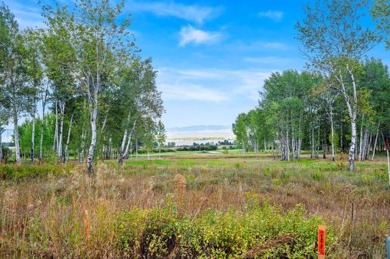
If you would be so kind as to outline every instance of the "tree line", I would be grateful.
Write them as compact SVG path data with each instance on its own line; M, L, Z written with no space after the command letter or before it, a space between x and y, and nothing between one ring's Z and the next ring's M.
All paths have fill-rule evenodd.
M124 0L114 6L107 0L81 0L69 7L59 4L42 6L42 12L45 22L44 28L29 28L21 30L14 16L8 7L3 3L0 7L0 128L12 122L14 126L15 157L17 163L21 163L21 147L29 147L29 156L32 162L37 158L41 160L51 156L64 161L69 158L70 151L81 162L86 161L88 173L93 174L93 162L96 156L112 158L115 153L120 165L139 144L151 149L156 141L160 146L165 140L165 129L160 119L164 110L161 94L157 89L155 81L157 75L150 58L143 60L139 55L139 50L129 30L132 17L124 13ZM18 125L22 117L27 117L22 126Z
M302 72L291 70L272 73L265 81L260 95L259 106L249 112L238 115L233 126L233 131L244 152L248 150L256 152L262 149L278 151L282 160L299 159L303 150L311 150L311 157L318 157L322 151L324 158L329 148L334 161L336 151L348 151L349 170L353 171L355 158L362 159L374 158L376 150L388 148L388 135L390 124L390 81L388 67L379 59L366 57L368 52L377 44L384 42L390 48L390 3L385 0L368 1L364 0L348 0L344 1L328 0L311 0L305 7L305 18L296 24L297 36L302 45L302 52L307 60L307 70ZM370 18L377 27L371 26Z

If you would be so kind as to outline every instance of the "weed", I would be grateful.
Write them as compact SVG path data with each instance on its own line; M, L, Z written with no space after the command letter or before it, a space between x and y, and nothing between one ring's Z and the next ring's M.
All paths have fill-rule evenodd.
M97 175L93 178L88 177L82 168L73 164L61 165L22 166L0 165L2 184L0 191L0 256L5 258L52 257L80 258L177 257L182 258L211 257L311 258L316 257L315 246L317 224L325 224L327 228L327 255L333 258L383 258L385 254L384 239L390 232L390 220L388 212L390 197L387 184L386 164L380 161L357 163L358 172L350 173L325 160L303 160L287 163L252 154L245 156L231 152L227 155L213 154L181 155L177 157L168 156L164 159L127 160L124 166L119 168L113 162L101 163L96 166Z

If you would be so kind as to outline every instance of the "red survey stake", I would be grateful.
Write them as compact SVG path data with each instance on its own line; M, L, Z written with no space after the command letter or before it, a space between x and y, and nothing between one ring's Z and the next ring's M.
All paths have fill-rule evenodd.
M324 259L325 257L325 245L326 231L324 226L319 226L318 229L318 259Z

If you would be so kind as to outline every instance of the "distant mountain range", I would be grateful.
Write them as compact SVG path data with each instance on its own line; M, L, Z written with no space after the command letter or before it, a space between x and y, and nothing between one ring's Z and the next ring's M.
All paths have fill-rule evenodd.
M208 131L231 131L231 126L229 125L193 125L195 126L177 127L168 128L167 131L168 132L189 132Z
M192 145L193 142L201 143L222 141L227 139L231 140L235 139L231 126L223 125L193 125L195 126L177 127L167 128L167 141L171 141L175 142L178 146L183 145Z

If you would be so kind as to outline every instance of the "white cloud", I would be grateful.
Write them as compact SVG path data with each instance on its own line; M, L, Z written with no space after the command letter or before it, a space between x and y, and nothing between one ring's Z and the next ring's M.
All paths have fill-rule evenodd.
M262 12L258 13L258 16L261 17L268 18L275 21L279 21L283 18L284 14L282 11L275 11L269 10L265 12Z
M251 52L255 52L260 53L258 52L280 51L290 51L294 50L294 46L278 41L267 41L263 40L247 41L237 40L227 45L229 49L229 51L236 51Z
M140 2L132 1L129 5L130 11L144 11L151 12L157 15L162 16L171 16L179 18L185 20L195 22L201 24L206 20L218 16L221 12L221 8L216 8L204 6L192 5L185 5L173 2Z
M253 66L257 66L255 67L261 68L261 71L281 71L290 69L295 68L295 69L300 68L302 68L305 64L305 60L302 56L302 58L291 57L288 55L280 56L282 55L276 55L274 56L248 56L243 58L242 61L248 63L248 65Z
M196 101L215 102L217 103L228 100L228 97L224 93L211 89L209 89L199 85L189 83L185 85L163 84L159 85L163 93L163 97L173 100L191 100Z
M260 96L259 95L259 91L261 91L263 86L264 81L269 77L272 72L270 71L252 71L248 70L250 71L237 71L235 72L235 76L237 76L237 82L239 83L232 93L236 96L239 95L244 96L249 99L253 101L258 101Z
M157 85L163 93L163 98L171 100L189 100L209 102L213 102L217 103L228 100L228 97L224 92L209 86L209 82L216 80L216 75L210 71L196 70L182 70L174 68L160 68L158 70Z
M12 13L14 14L17 21L21 29L32 28L36 27L41 28L45 26L43 22L44 19L41 15L41 11L39 7L35 7L36 5L33 6L29 5L23 5L16 2L9 2L11 3L7 3Z
M217 42L221 39L222 35L221 33L217 32L209 32L198 29L196 29L189 25L187 25L180 30L180 39L179 46L185 46L188 44L192 43L198 45L204 44L208 45L209 44L213 44Z
M167 100L192 100L217 103L235 101L236 99L256 101L259 99L258 91L261 91L264 80L272 73L268 71L242 70L201 69L187 69L165 68L160 68L157 79L157 85L163 93L163 98Z
M259 42L259 47L264 48L270 50L287 50L291 49L291 47L283 43L279 42L261 42L260 44Z
M263 57L248 57L244 58L245 63L246 62L259 64L264 65L276 65L282 67L283 67L294 64L297 61L292 59L274 56L267 56Z

